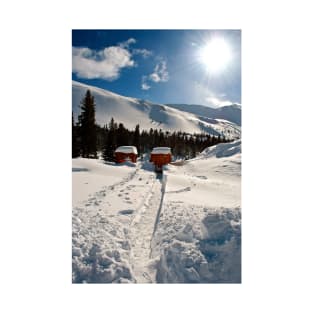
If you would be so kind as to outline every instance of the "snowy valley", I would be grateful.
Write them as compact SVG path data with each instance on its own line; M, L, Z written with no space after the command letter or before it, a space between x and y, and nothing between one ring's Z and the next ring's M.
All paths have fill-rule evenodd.
M135 164L127 162L119 165L101 160L77 158L72 160L73 190L73 218L72 251L73 275L72 279L74 283L241 283L241 139L233 142L221 144L207 148L195 158L187 161L167 165L162 174L155 173L151 164L146 157Z

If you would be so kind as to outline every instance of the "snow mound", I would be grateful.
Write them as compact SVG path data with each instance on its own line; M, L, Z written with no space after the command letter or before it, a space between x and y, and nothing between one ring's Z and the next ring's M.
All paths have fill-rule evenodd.
M118 147L115 151L115 152L126 153L132 153L137 155L138 154L137 149L135 146L122 146Z
M206 148L201 154L201 156L208 157L217 157L215 158L229 157L237 154L241 154L241 140L236 140L236 141L229 143L225 143Z
M115 164L116 167L128 167L135 168L137 167L136 163L134 163L128 160L124 161L125 162Z
M94 196L92 205L91 201L84 206L74 207L72 221L72 283L130 283L135 281L129 261L130 245L128 234L128 229L120 222L110 216L104 214L101 210L97 210L101 203ZM126 214L130 212L121 212L121 215Z
M157 282L162 283L241 283L241 217L240 210L236 209L221 209L215 210L208 210L208 212L202 220L200 224L196 222L170 226L168 234L172 234L171 238L163 238L160 251L160 260L157 266Z
M73 275L72 279L73 283L127 283L134 282L130 269L130 265L121 260L120 254L118 250L103 251L99 245L95 244L88 250L88 252L83 258L79 258L81 252L77 249L72 251L73 257Z
M158 256L156 282L161 283L241 283L241 141L231 143L221 144L205 149L199 157L187 161L180 167L170 165L166 175L166 185L164 198L158 226L152 245L154 256Z

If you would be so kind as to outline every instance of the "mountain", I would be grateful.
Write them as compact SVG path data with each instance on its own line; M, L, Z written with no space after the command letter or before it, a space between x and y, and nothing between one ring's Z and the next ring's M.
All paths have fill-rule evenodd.
M80 113L81 102L88 88L90 90L95 99L96 109L96 122L100 125L108 124L112 116L117 123L122 122L128 129L133 129L137 123L141 129L147 129L154 128L161 129L165 131L183 131L189 133L198 133L203 132L214 135L224 135L229 138L236 138L240 137L241 131L241 127L223 117L218 118L214 118L186 112L180 109L161 104L155 104L145 100L122 96L100 88L72 81L72 108L75 121Z
M240 126L241 126L241 106L236 104L233 104L228 106L224 106L220 108L212 108L205 106L200 105L178 104L166 104L166 105L183 111L192 113L199 116L216 119L224 119L234 123Z

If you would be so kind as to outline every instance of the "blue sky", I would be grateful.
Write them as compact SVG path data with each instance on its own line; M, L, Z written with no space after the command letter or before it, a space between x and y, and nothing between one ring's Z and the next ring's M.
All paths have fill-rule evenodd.
M236 103L241 103L241 30L72 30L72 79L81 82L99 87L124 95L148 100L158 103L181 103L206 105L216 107ZM215 72L207 66L205 54L215 62L214 58L223 55L218 51L218 56L210 54L210 48L206 49L212 39L221 38L227 45L230 56L230 60L219 71Z

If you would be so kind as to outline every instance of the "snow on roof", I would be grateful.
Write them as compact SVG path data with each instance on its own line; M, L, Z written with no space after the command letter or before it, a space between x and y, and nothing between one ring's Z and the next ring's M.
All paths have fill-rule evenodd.
M135 146L122 146L118 147L115 151L115 152L126 153L132 153L137 155L138 154L137 149Z
M151 154L171 154L171 148L167 147L156 147L152 150Z

